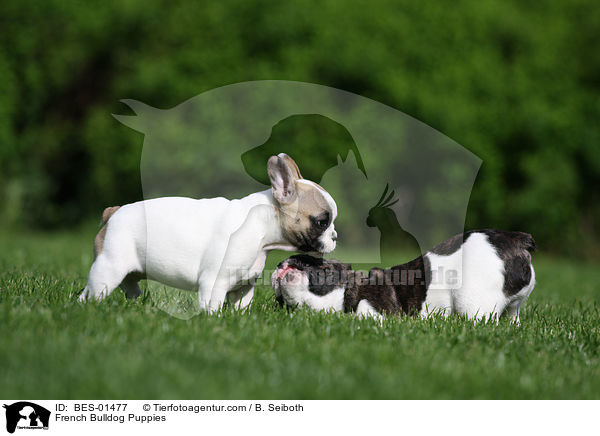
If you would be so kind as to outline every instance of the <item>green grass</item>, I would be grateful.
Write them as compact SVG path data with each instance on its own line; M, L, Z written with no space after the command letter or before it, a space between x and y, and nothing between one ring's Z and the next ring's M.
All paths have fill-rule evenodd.
M18 235L4 231L0 236L0 391L5 398L278 398L331 399L404 398L442 399L463 398L519 399L564 398L600 398L600 269L595 265L534 255L538 284L521 315L522 326L516 327L501 319L500 324L476 325L457 317L449 320L387 319L382 327L372 320L359 320L350 315L315 313L305 310L290 312L278 307L268 286L258 289L252 309L244 313L228 311L216 316L201 314L186 321L165 314L147 292L139 301L128 302L119 290L103 303L80 304L75 299L85 283L91 260L91 244L95 229L88 228L67 233Z

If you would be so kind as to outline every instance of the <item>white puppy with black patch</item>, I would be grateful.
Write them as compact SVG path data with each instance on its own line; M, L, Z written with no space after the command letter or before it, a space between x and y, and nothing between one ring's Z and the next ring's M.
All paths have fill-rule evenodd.
M519 309L535 287L535 273L532 265L530 251L535 251L535 243L531 235L525 233L486 229L466 232L453 237L410 262L387 269L373 268L367 272L353 270L350 264L304 255L293 256L280 263L272 276L272 284L278 301L294 307L307 306L313 309L353 312L358 315L379 317L383 314L415 314L426 315L436 313L446 316L455 313L479 320L507 316L515 323L519 323ZM447 279L460 276L462 280Z
M295 162L284 153L269 158L267 168L272 188L233 201L224 198L198 199L179 197L158 198L105 209L102 219L104 226L97 235L94 247L95 259L90 271L88 282L79 300L101 299L109 295L119 285L130 299L141 295L138 281L145 278L178 288L197 292L201 310L217 311L226 301L239 307L247 306L253 297L254 282L262 273L268 251L275 249L296 251L328 253L335 249L337 236L334 226L337 210L336 204L330 195L316 183L303 179Z

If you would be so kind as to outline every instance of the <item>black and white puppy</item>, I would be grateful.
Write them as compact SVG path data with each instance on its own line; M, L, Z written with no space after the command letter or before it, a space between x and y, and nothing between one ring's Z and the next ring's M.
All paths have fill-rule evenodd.
M535 276L530 253L535 250L535 243L531 235L524 233L485 229L466 232L455 236L438 245L423 255L407 263L387 269L373 268L367 272L353 270L350 264L303 255L293 256L280 263L272 276L272 284L278 301L294 307L305 306L318 310L329 310L354 312L358 315L379 317L383 314L422 314L439 313L445 316L455 313L477 320L505 315L519 324L519 309L535 287Z

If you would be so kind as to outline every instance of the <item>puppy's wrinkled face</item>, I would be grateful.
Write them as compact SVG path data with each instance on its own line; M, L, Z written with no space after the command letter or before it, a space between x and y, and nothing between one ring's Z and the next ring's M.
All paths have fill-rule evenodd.
M282 153L277 156L272 156L268 163L268 171L272 186L273 196L277 203L281 228L286 239L301 251L327 253L332 251L336 248L337 233L334 226L334 221L337 216L337 206L330 194L317 184L311 181L303 179L295 162L287 154Z
M279 303L294 307L302 306L311 295L323 296L328 294L336 289L343 288L350 279L352 272L351 265L342 263L336 260L326 260L306 255L295 255L280 263L272 275L272 285L275 292L276 298Z
M294 244L300 251L328 253L334 250L336 246L337 233L334 226L334 221L337 216L337 208L335 202L325 190L315 183L307 180L301 179L296 182L297 200L289 205L282 205L280 215L282 228L288 240Z

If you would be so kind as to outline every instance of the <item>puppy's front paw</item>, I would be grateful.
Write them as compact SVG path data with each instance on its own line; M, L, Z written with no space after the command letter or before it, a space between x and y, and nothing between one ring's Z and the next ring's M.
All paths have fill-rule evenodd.
M78 299L79 302L85 302L89 299L88 298L89 293L87 289L84 289L79 296Z
M97 292L93 292L93 291L86 288L81 294L78 299L81 302L86 302L94 300L99 301L103 300L107 295L106 289L101 290L103 291Z

